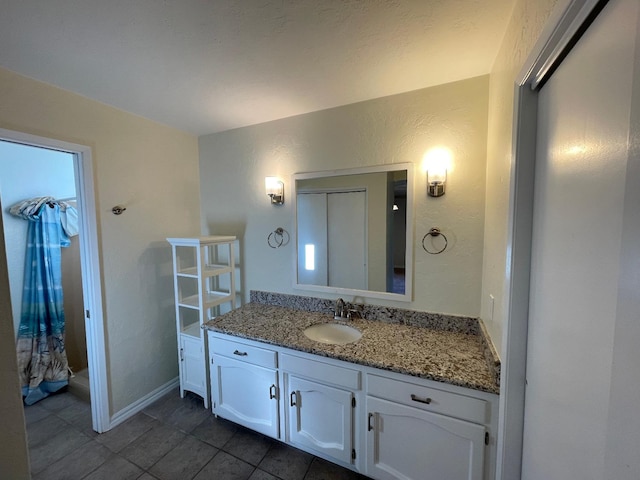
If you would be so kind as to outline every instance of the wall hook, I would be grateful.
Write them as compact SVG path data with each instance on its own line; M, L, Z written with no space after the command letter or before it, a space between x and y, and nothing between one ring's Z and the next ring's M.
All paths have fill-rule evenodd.
M112 213L115 215L121 215L126 209L127 208L121 205L117 205L112 208Z

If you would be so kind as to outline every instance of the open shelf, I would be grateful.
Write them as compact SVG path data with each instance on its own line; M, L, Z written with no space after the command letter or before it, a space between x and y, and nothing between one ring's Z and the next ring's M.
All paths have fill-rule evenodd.
M225 292L207 292L204 296L203 300L204 308L209 308L220 304L227 301L231 301L233 297L231 293ZM183 307L190 308L199 309L199 305L200 295L193 295L186 298L180 300L179 305Z
M224 313L234 309L236 305L235 286L235 237L227 236L211 236L187 238L167 238L172 247L174 291L178 340L180 379L180 393L183 398L185 391L190 391L203 397L205 408L209 407L209 369L206 337L202 330L203 325L217 314Z
M203 277L209 277L231 272L231 267L227 265L220 265L217 264L213 265L206 265L203 270ZM191 278L199 278L198 268L195 266L193 267L185 268L180 270L176 275Z
M200 338L202 331L201 327L199 323L194 323L185 327L180 333L184 335L188 335L196 338Z

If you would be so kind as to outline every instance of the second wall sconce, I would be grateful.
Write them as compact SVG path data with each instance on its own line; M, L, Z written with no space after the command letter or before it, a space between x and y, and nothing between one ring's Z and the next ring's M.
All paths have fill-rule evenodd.
M281 180L276 177L268 176L270 177L265 177L265 185L266 193L271 199L271 204L278 205L284 204L284 184Z
M427 192L430 197L439 197L445 194L445 189L448 169L452 159L452 152L447 148L437 147L428 151L423 158L423 167L426 172L427 178Z
M428 195L434 197L439 197L445 194L445 188L447 176L447 169L429 169L427 172L427 187Z

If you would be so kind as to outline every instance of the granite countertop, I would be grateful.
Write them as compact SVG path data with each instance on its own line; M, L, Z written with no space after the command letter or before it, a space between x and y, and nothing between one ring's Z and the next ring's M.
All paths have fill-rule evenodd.
M499 393L496 377L490 368L485 356L482 336L409 325L361 319L352 319L343 322L362 331L362 338L356 342L344 345L329 345L310 340L302 332L313 324L336 322L330 314L302 311L283 307L251 302L242 307L220 316L206 323L204 327L210 330L252 340L345 361L492 393Z

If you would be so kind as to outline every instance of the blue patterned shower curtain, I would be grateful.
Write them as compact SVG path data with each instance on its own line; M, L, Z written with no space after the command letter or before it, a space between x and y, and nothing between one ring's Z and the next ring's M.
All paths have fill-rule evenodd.
M17 338L18 365L25 404L31 405L68 384L69 371L64 342L65 320L63 306L63 299L61 265L61 247L68 247L71 241L61 226L60 207L56 202L49 202L42 205L35 214L24 217L29 220L21 317Z

